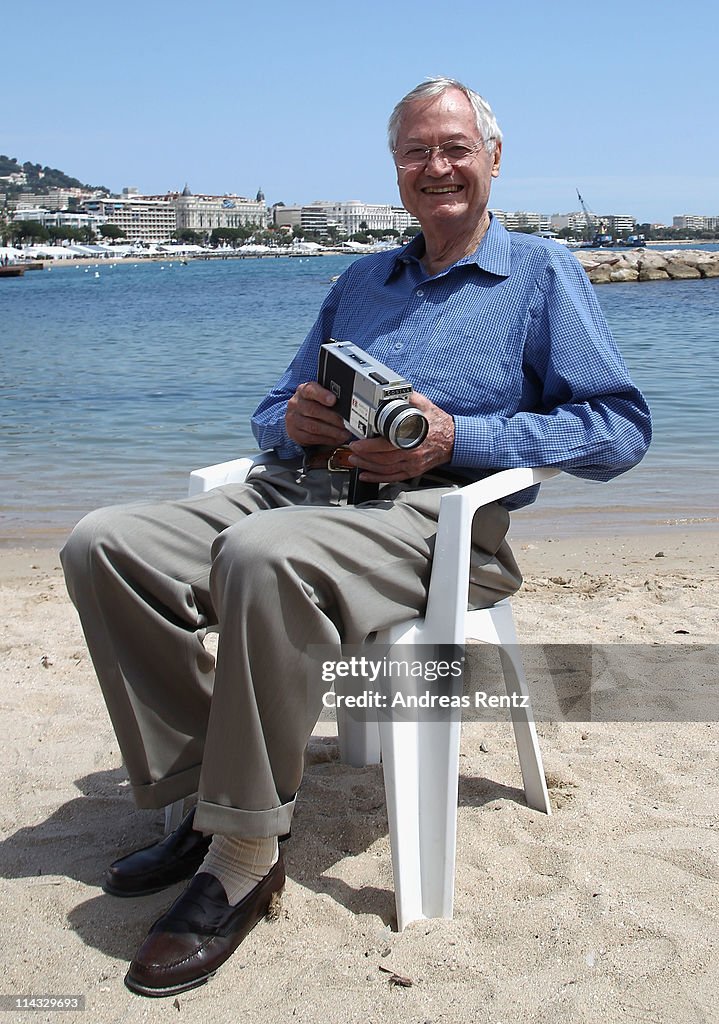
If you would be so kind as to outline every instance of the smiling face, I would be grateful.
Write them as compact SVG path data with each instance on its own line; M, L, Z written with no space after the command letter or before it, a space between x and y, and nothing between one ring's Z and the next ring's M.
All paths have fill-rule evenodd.
M453 165L435 150L423 165L396 169L400 194L404 207L418 219L427 238L441 236L449 240L455 235L472 234L482 222L488 204L492 178L498 176L501 156L501 143L497 142L495 152L490 155L484 145L468 158ZM398 133L395 161L401 163L399 153L413 146L435 147L452 140L473 148L480 136L474 111L466 96L458 89L450 89L428 100L417 100L408 104L402 116Z

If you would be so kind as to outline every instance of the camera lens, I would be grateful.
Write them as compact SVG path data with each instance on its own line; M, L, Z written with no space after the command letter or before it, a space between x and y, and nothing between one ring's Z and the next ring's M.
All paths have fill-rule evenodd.
M378 432L397 448L410 449L417 447L426 437L428 430L428 422L424 414L402 399L397 399L385 403L379 409L376 416L376 424Z

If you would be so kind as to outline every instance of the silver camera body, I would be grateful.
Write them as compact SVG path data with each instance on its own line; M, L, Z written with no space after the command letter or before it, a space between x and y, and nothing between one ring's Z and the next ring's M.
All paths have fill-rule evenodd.
M337 401L335 408L352 434L360 438L383 436L397 448L412 449L421 444L428 432L427 416L407 401L414 389L408 381L352 343L332 339L320 347L318 374L318 382L336 395Z

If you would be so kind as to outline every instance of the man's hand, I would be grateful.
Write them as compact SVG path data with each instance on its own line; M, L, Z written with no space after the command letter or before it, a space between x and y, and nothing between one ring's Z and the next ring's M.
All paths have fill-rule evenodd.
M299 385L295 393L288 402L285 418L286 431L290 439L302 446L323 446L336 447L347 442L351 436L338 413L331 408L336 402L336 396L316 382L311 381Z
M411 404L422 411L428 419L429 427L427 436L418 447L408 450L396 448L383 438L379 437L352 441L351 446L353 454L350 460L361 469L360 480L368 482L392 482L416 477L450 461L454 443L454 422L452 416L442 410L421 394L413 392L409 400Z

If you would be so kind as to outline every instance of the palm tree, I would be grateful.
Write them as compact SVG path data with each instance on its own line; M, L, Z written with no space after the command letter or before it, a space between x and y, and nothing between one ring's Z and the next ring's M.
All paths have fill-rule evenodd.
M10 213L9 209L6 205L0 212L0 239L3 245L11 244L14 237L14 232L15 226Z

